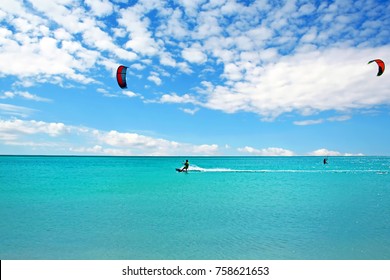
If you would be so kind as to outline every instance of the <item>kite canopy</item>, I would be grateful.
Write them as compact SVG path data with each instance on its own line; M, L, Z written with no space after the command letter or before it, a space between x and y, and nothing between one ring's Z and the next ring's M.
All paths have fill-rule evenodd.
M369 64L373 62L376 62L378 66L378 71L377 76L381 76L383 73L385 69L385 65L383 61L380 59L374 59L376 60L372 60L367 63Z
M122 65L118 67L116 76L119 87L123 89L126 88L127 88L126 77L126 71L128 67Z

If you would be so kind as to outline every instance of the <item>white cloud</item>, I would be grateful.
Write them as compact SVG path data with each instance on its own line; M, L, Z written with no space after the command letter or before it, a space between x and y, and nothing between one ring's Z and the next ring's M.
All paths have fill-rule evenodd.
M127 90L123 90L122 93L127 96L133 98L131 97L136 97L140 95L136 93L135 93L132 91L125 89Z
M3 95L0 95L0 99L14 98L16 94L14 92L8 91L6 91L1 94Z
M15 138L13 137L8 139L2 137L0 132L0 140L6 140L6 144L9 146L20 146L24 148L30 148L34 150L35 150L38 148L47 148L61 150L62 143L45 142L41 141L39 142L27 141L23 141L15 140Z
M326 121L333 122L337 122L346 121L352 118L350 117L352 116L345 115L341 115L343 116L338 116L330 117L325 119L309 120L298 121L294 121L293 124L301 126L312 125L320 124L325 122Z
M29 108L21 106L12 105L10 104L0 103L0 114L2 114L20 117L27 117L33 114L36 110Z
M182 9L177 8L177 9L172 10L165 23L159 28L159 32L160 32L162 36L172 37L172 38L181 40L188 36L189 35L189 31L187 26L186 21L183 20L183 14L181 10Z
M202 92L201 99L195 95L182 99L182 103L192 99L192 102L205 107L230 113L241 111L252 112L267 118L273 119L284 113L295 112L305 116L316 114L320 112L333 110L343 113L364 108L370 108L383 104L390 104L390 80L376 77L376 68L366 64L374 52L379 57L386 57L390 50L388 46L374 49L332 49L299 54L281 58L277 63L269 64L265 67L257 66L252 63L230 63L225 65L224 77L228 80L225 85L216 86L210 83ZM309 122L297 122L296 124L309 124Z
M159 77L157 73L152 73L148 78L148 80L153 82L157 85L161 85L162 81L160 77Z
M124 133L113 130L109 132L99 131L95 130L94 134L100 143L107 145L112 149L123 149L127 153L131 150L131 154L144 155L178 155L182 154L193 155L207 155L216 154L218 151L218 146L214 144L210 145L206 144L198 145L194 145L185 143L181 143L160 138L156 138L135 133Z
M92 147L71 147L69 148L69 152L73 154L101 155L120 156L129 156L133 155L132 151L129 149L120 149L104 148L100 145L96 145Z
M350 117L352 116L345 115L341 115L343 116L339 116L331 117L327 119L328 121L337 122L346 121L352 118Z
M194 47L184 49L182 52L182 55L184 59L191 63L201 64L207 61L207 57L204 53L200 48L200 46L192 46Z
M101 94L109 96L110 95L108 90L107 90L104 88L99 88L98 87L97 92L103 93Z
M152 33L148 30L149 22L146 18L142 18L142 14L137 10L142 9L138 5L138 9L134 7L124 9L120 11L120 17L118 20L119 24L124 27L127 31L129 36L129 40L125 46L130 49L142 55L151 56L156 55L159 51L160 48L157 42L152 38Z
M192 74L192 72L193 72L189 66L186 62L179 62L181 63L177 63L177 65L182 72L188 74Z
M205 2L207 1L205 0L178 0L178 1L184 8L187 15L192 17L196 15L198 12L199 7Z
M161 138L152 137L136 133L125 132L121 132L113 130L109 131L105 131L78 126L67 125L63 123L47 122L31 120L12 119L8 120L0 119L0 145L13 146L23 146L32 148L38 148L45 153L51 153L56 154L60 153L87 154L128 155L213 155L218 153L219 149L218 145L214 144L203 144L197 145L186 143L182 143ZM87 146L89 142L91 145Z
M117 46L106 29L106 25L92 16L96 15L101 16L110 14L113 10L113 6L108 0L94 1L86 1L90 6L92 13L78 3L71 1L64 1L60 0L46 1L31 0L31 5L28 10L16 1L6 1L0 5L0 9L14 15L13 19L6 19L9 26L15 28L17 32L11 32L4 28L0 28L0 43L0 72L6 75L13 75L19 78L30 77L35 78L37 82L44 83L50 82L62 85L65 78L84 84L95 82L94 78L85 73L101 60L106 59L101 56L101 51L105 51L125 59L133 60L137 57L135 53L125 50L121 46ZM81 35L82 41L77 42L76 38Z
M311 125L320 124L324 122L324 120L322 119L318 119L316 120L312 120L296 121L292 122L296 125L302 126Z
M9 75L14 75L19 78L28 77L36 77L40 78L45 77L47 82L56 82L55 78L51 80L47 78L51 76L56 76L60 78L65 77L83 83L89 83L94 80L80 73L89 67L91 67L97 58L97 53L88 50L76 44L72 46L77 48L72 51L66 41L60 44L56 39L48 37L44 37L38 40L30 41L28 35L21 35L19 39L9 36L0 47L0 68L2 73ZM74 60L74 55L78 56L79 60ZM21 46L21 40L24 40Z
M249 146L245 146L244 148L237 148L238 152L246 154L261 156L294 156L295 154L293 151L284 149L282 148L277 148L273 147L261 149L257 149Z
M169 53L162 53L160 56L160 63L165 66L177 67L177 63L172 57Z
M218 144L195 144L179 142L162 138L148 136L137 133L116 131L116 130L107 131L79 126L67 125L63 123L47 122L32 120L11 119L5 120L0 118L0 146L24 146L32 149L37 148L45 153L53 154L66 153L76 154L117 155L152 155L156 156L169 155L217 155L223 153ZM296 155L293 151L286 149L274 147L259 149L248 146L236 150L241 154L261 156L292 156ZM308 153L308 155L317 156L341 156L364 155L360 153L343 153L322 148ZM225 145L225 150L231 150L231 145Z
M8 91L1 93L4 95L0 95L0 99L14 98L14 97L18 96L26 99L35 101L40 102L49 102L52 100L38 96L25 91L16 91L14 92Z
M219 23L219 17L221 17L221 15L218 10L213 10L209 11L201 11L197 16L197 26L193 34L193 38L200 40L203 40L208 38L212 36L219 36L222 32L223 30Z
M314 156L363 156L363 154L361 153L354 154L352 153L344 153L336 151L328 150L324 148L323 148L316 150L309 153L309 155Z
M45 98L43 98L38 96L25 91L21 92L16 92L16 94L22 96L23 98L35 101L42 102L49 102L52 100Z
M311 43L316 41L318 34L317 29L318 28L314 27L309 30L309 31L305 33L305 35L301 37L301 42L304 43Z
M171 94L165 94L160 98L159 102L162 103L191 103L196 104L198 103L193 96L189 95L190 94L185 94L181 96L180 96L175 93Z
M219 150L219 146L215 144L210 145L202 144L204 145L194 146L192 148L192 153L196 155L213 155L217 154Z
M145 69L146 66L139 63L134 63L136 64L133 64L129 67L136 69L137 70L141 70Z
M234 63L227 63L229 64L225 64L224 73L224 75L223 76L227 78L229 81L233 82L241 80L243 77L240 67Z
M131 66L134 70L153 72L158 68L173 67L186 74L205 75L201 68L212 68L216 71L203 79L211 78L213 85L202 92L196 92L185 98L177 98L183 94L164 98L228 113L243 111L260 115L263 120L271 120L283 114L294 112L307 117L325 111L335 111L339 114L390 104L389 88L390 80L372 75L374 65L365 65L368 60L378 57L388 60L390 49L387 43L390 33L389 28L383 28L386 14L381 6L362 1L325 3L316 4L297 1L289 1L274 3L264 0L246 2L221 0L180 0L175 2L154 0L140 1L126 8L116 2L106 0L86 1L57 0L49 1L32 0L28 2L10 0L0 2L0 20L5 24L0 27L0 77L11 76L26 80L25 84L19 81L14 84L24 88L36 82L66 85L66 79L79 84L99 83L99 78L92 69L104 67L111 72L118 59L128 62L137 61ZM153 74L139 79L147 79L158 85L165 85L164 80L173 77ZM298 125L309 125L311 121L300 121Z
M13 134L36 134L41 133L46 134L52 137L56 137L66 132L68 132L68 128L62 123L50 123L39 121L30 120L32 121L26 121L18 119L8 120L0 120L0 132L4 133Z
M186 113L191 115L195 115L195 113L199 111L199 108L190 109L188 108L180 108L182 111Z
M309 3L305 4L304 4L299 8L298 12L301 16L305 15L309 15L312 14L315 10L315 8L313 4Z
M105 16L110 15L113 11L113 5L110 1L106 0L85 0L85 2L91 9L91 10L95 15L100 16Z

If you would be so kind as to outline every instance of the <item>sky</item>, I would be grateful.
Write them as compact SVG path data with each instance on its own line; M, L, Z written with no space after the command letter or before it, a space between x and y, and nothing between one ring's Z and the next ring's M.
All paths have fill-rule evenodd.
M390 155L390 72L377 76L378 66L368 61L375 59L390 61L390 1L358 0L313 1L245 0L128 0L8 0L0 2L0 154L46 155L199 156L287 156L302 155L307 156ZM119 65L127 66L127 90L118 86L115 75Z

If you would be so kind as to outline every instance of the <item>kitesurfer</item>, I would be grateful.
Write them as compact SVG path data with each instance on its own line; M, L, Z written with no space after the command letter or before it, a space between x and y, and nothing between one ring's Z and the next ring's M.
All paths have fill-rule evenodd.
M189 167L189 163L188 158L184 164L184 167L182 168L180 172L184 172L183 171L187 172Z
M327 164L328 163L328 159L326 158L323 159L323 164Z

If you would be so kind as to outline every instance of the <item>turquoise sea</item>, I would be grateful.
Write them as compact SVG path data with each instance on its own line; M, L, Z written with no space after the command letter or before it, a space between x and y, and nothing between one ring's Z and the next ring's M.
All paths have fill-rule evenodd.
M0 259L155 259L159 260L236 259L306 260L315 259L390 259L390 157L329 157L328 164L324 165L321 157L188 157L191 165L189 173L177 173L174 168L181 167L185 157L68 157L46 156L0 156Z

